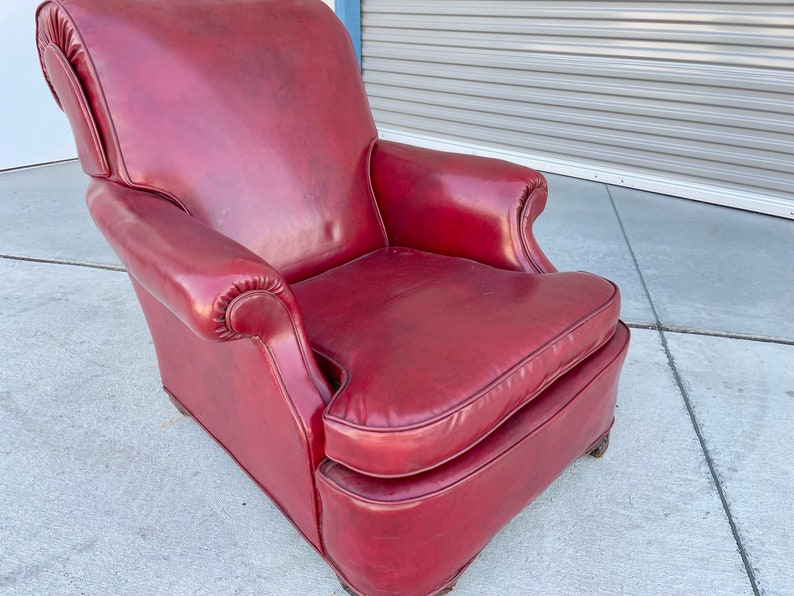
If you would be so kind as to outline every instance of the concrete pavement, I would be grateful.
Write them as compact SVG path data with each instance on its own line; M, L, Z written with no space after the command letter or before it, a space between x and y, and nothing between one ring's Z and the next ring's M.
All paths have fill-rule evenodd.
M623 294L623 316L632 326L633 339L622 379L612 443L604 459L580 459L491 542L460 580L454 593L463 596L519 594L794 594L794 471L790 455L794 426L794 223L785 220L550 175L550 204L536 227L540 242L559 269L586 269L617 281ZM91 222L82 198L86 181L75 162L0 174L0 430L0 594L343 594L333 573L238 467L193 421L177 414L161 389L152 344L126 274Z

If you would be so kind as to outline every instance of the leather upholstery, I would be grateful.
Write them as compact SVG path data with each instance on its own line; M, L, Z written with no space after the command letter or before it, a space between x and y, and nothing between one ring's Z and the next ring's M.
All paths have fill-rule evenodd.
M559 377L608 341L615 331L621 302L615 285L587 273L526 274L497 269L465 259L441 256L404 248L383 249L293 286L313 348L345 369L345 378L324 413L327 456L355 470L378 476L401 476L421 472L454 458L477 443Z
M547 201L546 182L538 172L501 161L444 153L378 140L353 48L343 27L321 0L48 0L37 12L37 43L44 76L72 126L82 166L92 178L86 197L93 219L125 265L151 331L164 388L252 477L355 594L432 595L451 585L492 536L570 464L609 432L629 333L617 319L620 299L615 285L587 273L557 273L533 238L532 225Z
M345 562L343 578L365 595L433 594L451 583L499 530L555 479L556 473L586 452L611 424L620 369L624 359L629 338L628 329L621 325L608 343L467 453L439 468L410 478L381 479L357 473L328 460L319 469L318 486L324 517L325 545L329 559ZM526 593L532 593L532 586L526 586Z
M46 2L40 6L37 12L37 44L41 66L46 80L58 105L66 112L72 126L83 170L92 175L93 163L82 158L88 153L89 145L85 144L88 139L78 122L78 117L91 118L91 122L85 122L84 127L88 130L96 130L99 141L96 147L104 152L103 157L108 169L107 176L114 180L121 180L116 165L120 160L113 136L113 129L102 91L98 84L93 63L85 48L80 35L68 11L55 2ZM82 103L79 96L67 99L68 95L79 90L72 85L62 85L56 72L50 72L45 59L46 49L50 45L55 46L63 55L79 84L79 88L85 100L87 109L79 114L70 109L69 105Z
M547 196L546 181L539 172L500 160L436 151L381 140L376 143L372 159L372 183L392 245L406 246L447 255L469 258L501 268L522 271L548 273L556 271L536 242L531 230L533 222L545 207Z
M77 141L76 143L79 159L84 172L90 176L107 177L110 172L97 128L86 97L71 65L59 47L48 43L42 54L42 62L47 70L56 99L68 118Z
M82 68L95 111L107 120L103 146L115 148L109 160L115 178L134 188L154 190L172 199L196 218L237 241L271 263L290 281L301 279L386 245L385 234L368 185L370 146L377 135L358 71L358 63L344 28L321 2L227 0L223 2L132 2L101 0L60 1L46 3L40 13L39 48L67 37L75 68ZM266 39L267 48L249 50ZM79 21L79 36L72 32Z

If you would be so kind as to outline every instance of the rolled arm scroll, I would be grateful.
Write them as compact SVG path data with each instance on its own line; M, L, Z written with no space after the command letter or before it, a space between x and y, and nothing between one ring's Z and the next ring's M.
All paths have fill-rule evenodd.
M210 432L224 444L230 441L240 447L237 458L248 471L257 467L264 454L278 446L280 460L261 465L270 473L293 479L271 496L290 513L308 538L318 545L315 504L312 491L314 470L325 457L322 414L331 392L312 354L292 291L278 271L248 249L190 216L179 207L154 193L135 190L104 180L93 179L88 188L87 201L94 220L131 275L150 295L145 299L158 301L196 335L219 345L196 351L202 365L227 391L217 392L204 388L191 394L190 381L173 363L191 357L190 352L169 358L170 391L183 400L192 400L197 412L214 413ZM255 421L266 416L280 421L276 436L234 440L229 435L238 431L250 438ZM238 370L228 365L240 354L247 354L243 361L254 366ZM182 332L170 316L168 331ZM251 412L251 423L240 421L241 412ZM247 375L255 376L262 382L248 382ZM247 406L226 406L233 400ZM224 344L241 339L245 345ZM220 368L212 369L215 357Z
M241 331L229 326L227 315L230 304L241 295L253 291L266 293L285 300L292 308L286 309L290 317L300 317L284 278L276 270L259 257L241 245L196 220L167 200L152 193L135 190L111 182L92 180L87 191L87 201L94 220L131 275L198 335L210 340L222 341L253 334L252 330Z
M500 268L541 273L556 271L537 244L532 233L532 224L545 206L547 193L545 180L539 172L501 160L437 151L380 140L374 146L371 161L371 177L374 193L382 214L390 243L448 255L469 258Z

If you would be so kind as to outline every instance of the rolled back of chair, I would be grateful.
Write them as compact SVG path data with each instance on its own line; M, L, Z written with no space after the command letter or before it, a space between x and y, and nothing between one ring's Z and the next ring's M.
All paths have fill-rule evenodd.
M44 72L57 101L70 119L83 169L91 176L105 177L135 188L153 190L177 203L195 217L253 250L280 270L291 281L298 281L385 245L383 229L369 188L368 157L376 133L353 48L342 24L320 0L138 0L53 0L40 5L37 21L38 48Z

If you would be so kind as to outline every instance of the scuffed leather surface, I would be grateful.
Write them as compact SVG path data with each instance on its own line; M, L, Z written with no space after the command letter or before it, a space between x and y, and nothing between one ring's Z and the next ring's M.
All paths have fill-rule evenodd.
M369 152L376 133L351 43L343 26L323 3L285 0L267 2L198 0L191 2L131 2L120 0L62 0L57 3L68 15L58 20L58 26L68 19L80 30L80 43L67 39L89 57L96 75L87 72L89 87L98 86L112 123L112 136L120 157L110 165L132 187L161 191L186 208L194 217L245 246L274 266L289 281L303 279L385 245L385 236L369 185Z
M619 293L612 283L587 273L530 274L500 270L471 261L401 248L390 248L377 251L322 275L293 286L313 348L336 361L350 373L347 382L332 399L324 415L327 457L370 475L391 476L412 474L437 466L467 450L556 379L609 340L617 323L620 305Z
M499 530L610 428L615 407L619 374L628 348L629 332L625 326L619 325L614 336L603 348L578 365L469 452L440 468L406 479L381 479L359 474L336 462L325 462L318 472L318 489L324 514L323 535L328 557L335 565L339 574L361 594L405 596L434 593L456 577Z
M469 258L500 268L531 272L552 272L556 271L537 244L532 233L533 222L545 207L547 196L546 181L538 171L500 160L431 150L398 143L379 140L373 149L371 172L373 188L385 223L391 245L405 246L446 255Z

